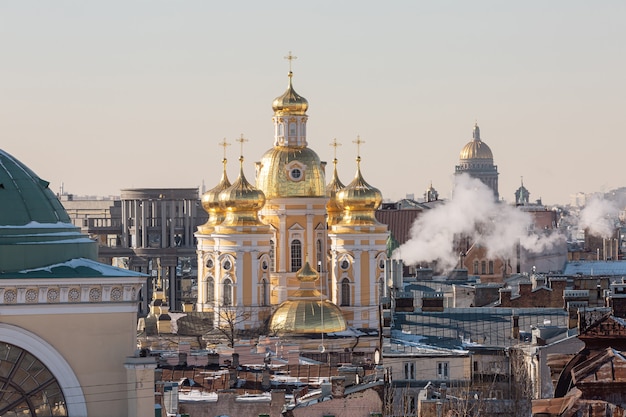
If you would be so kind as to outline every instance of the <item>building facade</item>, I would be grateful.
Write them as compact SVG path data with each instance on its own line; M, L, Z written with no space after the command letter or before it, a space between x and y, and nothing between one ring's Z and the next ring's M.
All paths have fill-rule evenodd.
M250 328L263 326L280 303L298 296L301 286L296 273L308 263L320 276L315 285L324 298L340 306L349 326L364 328L377 328L378 285L383 275L386 244L388 236L387 226L378 222L373 215L383 200L380 191L366 183L361 173L359 155L354 180L345 187L338 178L335 158L333 180L327 185L325 171L326 163L309 147L306 128L308 101L294 91L291 70L287 91L272 102L274 131L273 145L256 164L256 181L253 187L243 175L243 156L241 156L239 177L232 185L228 180L225 159L223 176L217 186L202 196L202 205L209 215L207 223L198 228L198 299L196 307L198 311L213 311L217 321L222 320L224 312L246 317L237 327Z

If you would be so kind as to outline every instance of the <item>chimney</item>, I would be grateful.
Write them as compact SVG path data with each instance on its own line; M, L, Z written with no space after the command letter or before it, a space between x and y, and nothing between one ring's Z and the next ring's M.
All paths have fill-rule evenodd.
M343 398L345 393L345 376L332 376L331 379L331 386L332 394L333 398Z
M517 314L513 313L511 317L512 322L511 337L512 339L517 340L519 339L519 317Z

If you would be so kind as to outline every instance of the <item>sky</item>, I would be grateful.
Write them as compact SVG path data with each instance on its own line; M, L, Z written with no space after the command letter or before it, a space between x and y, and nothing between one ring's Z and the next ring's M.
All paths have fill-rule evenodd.
M308 143L331 168L333 138L343 145L337 148L339 178L347 185L356 174L357 136L360 140L361 170L366 181L381 190L386 200L395 201L411 193L419 200L431 183L442 199L452 197L453 175L462 147L471 140L474 122L480 126L482 140L491 148L499 174L499 192L502 199L512 201L522 179L532 201L541 198L544 204L567 204L574 193L592 193L626 186L622 167L626 148L626 2L565 0L520 2L447 0L343 1L187 1L159 0L55 1L7 0L0 2L0 146L49 182L52 190L77 195L119 195L120 189L151 187L213 187L220 181L223 138L234 145L226 148L229 178L236 179L240 146L234 140L244 135L244 171L249 181L254 182L254 165L273 144L272 101L287 89L289 62L283 58L291 51L294 89L309 101L307 132Z

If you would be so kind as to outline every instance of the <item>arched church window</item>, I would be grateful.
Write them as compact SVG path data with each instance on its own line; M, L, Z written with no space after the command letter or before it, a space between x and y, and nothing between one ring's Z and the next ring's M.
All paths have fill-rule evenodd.
M279 123L278 126L278 136L283 136L284 134L284 125L283 123Z
M43 417L60 416L65 417L69 415L65 405L66 401L58 381L48 368L37 358L30 353L17 346L11 344L0 342L0 384L2 388L0 395L0 415L5 416L34 416Z
M494 273L494 262L490 260L488 264L489 272L490 275L493 275Z
M323 260L322 255L323 254L322 249L322 242L319 238L316 242L316 260L318 271L318 272L322 272L322 264Z
M478 275L479 273L479 264L478 260L474 260L473 263L473 273L474 275Z
M269 305L269 284L267 280L266 279L262 279L261 284L260 304L261 306L265 306Z
M232 281L228 278L226 278L223 283L223 305L226 306L231 306L233 303L232 285Z
M215 282L213 277L209 277L206 282L206 286L207 302L212 303L215 301Z
M487 266L486 261L483 260L481 263L481 274L485 275L487 272Z
M300 240L294 239L291 244L291 272L297 272L302 266L302 245Z
M274 240L270 240L269 254L270 262L269 266L270 270L270 272L275 272L275 244Z
M343 278L342 282L341 283L341 306L349 306L350 304L350 282L348 278Z

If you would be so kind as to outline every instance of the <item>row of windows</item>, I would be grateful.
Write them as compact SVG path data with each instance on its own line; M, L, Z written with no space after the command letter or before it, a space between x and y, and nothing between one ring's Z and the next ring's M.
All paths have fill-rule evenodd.
M225 278L222 284L222 297L221 301L223 306L229 306L233 305L233 281L229 278ZM260 288L261 292L259 302L261 306L269 306L269 283L266 279L262 279ZM206 282L207 303L212 303L216 301L215 296L215 281L213 277L209 277Z
M231 306L233 302L233 283L230 278L226 278L222 284L222 305L227 306ZM350 288L350 282L348 278L344 278L341 283L341 306L349 306L351 301ZM261 284L261 291L259 303L261 306L265 306L269 305L269 283L266 279L262 279ZM209 277L206 282L207 303L211 303L215 302L215 281L213 277Z
M441 361L442 362L437 361L436 364L436 373L438 379L445 379L443 380L449 379L449 362ZM415 362L404 362L404 379L416 379L415 368Z
M473 263L473 274L476 275L493 275L494 273L494 262L492 261L484 261L484 260L480 262L478 260L474 260ZM479 270L479 266L480 264L480 268Z

